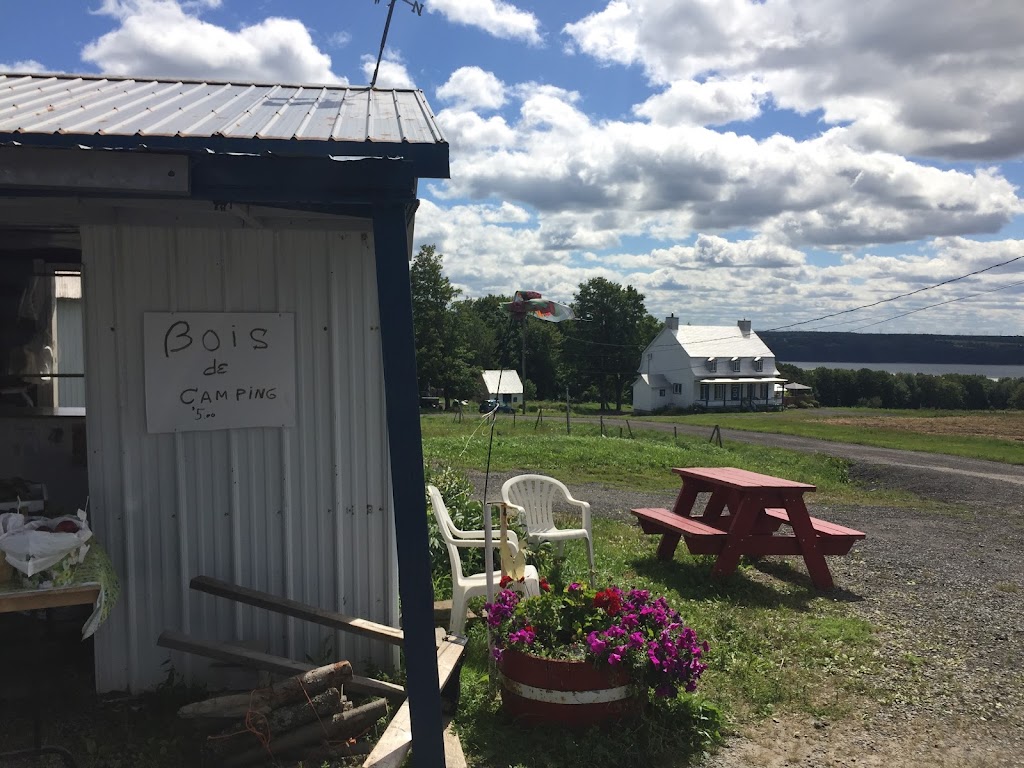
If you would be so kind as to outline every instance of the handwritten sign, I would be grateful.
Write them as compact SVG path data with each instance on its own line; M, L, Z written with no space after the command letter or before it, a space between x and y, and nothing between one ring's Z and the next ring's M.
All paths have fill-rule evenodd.
M289 313L164 313L146 312L144 316L144 353L147 429L149 433L216 430L246 427L294 426L296 416L294 315Z

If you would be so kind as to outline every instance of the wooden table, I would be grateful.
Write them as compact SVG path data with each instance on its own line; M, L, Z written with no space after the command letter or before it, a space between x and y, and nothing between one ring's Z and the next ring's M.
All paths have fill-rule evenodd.
M87 584L60 588L38 589L26 589L0 584L0 613L21 612L79 605L94 605L100 593L100 586L95 584ZM42 744L41 705L37 688L33 688L36 693L33 697L33 726L34 746L30 748L0 753L0 762L14 761L19 763L29 757L39 757L43 755L56 755L70 768L75 768L76 764L72 754L66 748Z
M802 495L816 490L816 486L735 468L673 468L673 472L681 477L683 483L673 509L631 509L645 533L662 535L656 556L663 560L672 560L680 538L685 538L690 553L718 555L712 573L716 576L727 576L735 571L742 556L783 555L802 555L814 585L821 590L832 590L834 584L825 559L825 555L842 555L848 553L854 542L865 537L865 533L810 517ZM701 493L711 493L702 515L693 515ZM781 535L777 533L784 523L791 531Z
M100 589L99 585L90 584L88 585L79 585L63 588L36 589L7 588L0 584L0 613L29 611L51 608L94 604L98 598Z

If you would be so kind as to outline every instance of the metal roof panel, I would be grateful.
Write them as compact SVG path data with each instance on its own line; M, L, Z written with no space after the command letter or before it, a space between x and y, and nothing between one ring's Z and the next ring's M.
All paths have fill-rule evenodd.
M674 333L676 338L688 355L701 358L716 357L723 359L737 357L774 357L773 353L754 331L745 335L737 326L694 326L686 325L678 328Z
M437 146L447 165L447 143L420 90L385 90L339 85L293 85L163 79L137 79L88 75L0 73L0 139L7 137L31 143L58 136L77 137L77 143L90 146L89 137L106 137L95 145L109 146L119 137L132 138L124 147L144 146L146 137L181 137L184 148L193 148L204 139L213 138L248 140L247 152L255 141L259 150L286 154L288 144L295 140L323 144L323 154L361 154L359 148L351 145L366 145L366 156L402 156L409 144ZM273 142L273 146L259 146L263 142Z

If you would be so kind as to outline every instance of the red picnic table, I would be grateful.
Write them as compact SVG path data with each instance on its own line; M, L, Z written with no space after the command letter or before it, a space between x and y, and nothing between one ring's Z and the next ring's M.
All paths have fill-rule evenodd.
M681 477L683 483L673 509L644 508L631 510L645 533L662 535L656 556L662 560L672 560L680 538L684 538L692 554L718 554L712 573L716 576L727 576L735 571L741 556L784 555L802 555L814 585L821 590L832 590L834 584L824 556L847 554L855 541L865 538L865 533L810 516L803 500L803 493L816 490L816 486L735 468L673 468L673 472ZM694 516L694 510L700 493L711 493L702 515ZM787 533L778 533L784 524L791 530Z

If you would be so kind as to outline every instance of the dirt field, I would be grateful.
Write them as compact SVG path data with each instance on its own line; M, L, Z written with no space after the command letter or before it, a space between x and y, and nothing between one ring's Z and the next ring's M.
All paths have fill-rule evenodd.
M960 416L927 417L904 416L827 417L807 419L817 423L854 426L860 428L902 431L926 434L957 435L972 435L1024 442L1024 411L992 414L971 414Z

